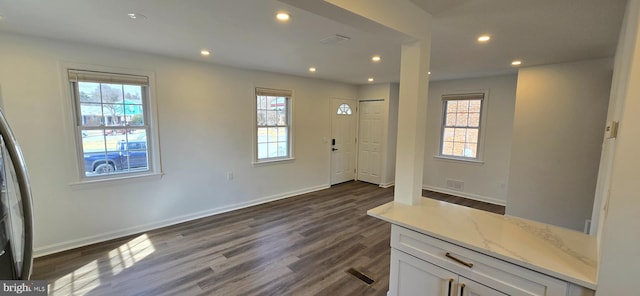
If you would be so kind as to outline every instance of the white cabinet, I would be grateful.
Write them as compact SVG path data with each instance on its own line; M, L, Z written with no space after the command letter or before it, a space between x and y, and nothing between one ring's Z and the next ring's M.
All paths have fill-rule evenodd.
M395 296L503 296L507 295L463 277L450 271L414 257L398 250L392 249L391 256L391 274L393 278L390 281L390 295Z
M415 295L442 296L467 296L471 295L486 296L520 295L525 296L572 296L577 295L584 296L593 295L593 291L566 282L472 250L392 224L391 244L392 250L391 255L390 296L411 296Z
M463 277L459 277L458 286L458 294L453 295L468 296L505 296L509 294L507 294L497 291L493 289L471 280L467 279Z

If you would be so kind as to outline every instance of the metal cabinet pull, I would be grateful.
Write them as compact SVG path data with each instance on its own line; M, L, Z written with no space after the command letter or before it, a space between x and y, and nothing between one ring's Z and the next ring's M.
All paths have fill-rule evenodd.
M466 286L465 284L461 284L460 287L460 296L464 296L464 290Z
M474 267L473 266L473 263L469 263L461 260L457 258L452 255L448 252L444 255L447 257L457 262L470 268Z
M452 291L452 284L453 286L454 279L449 279L448 284L448 292L447 296L451 296L452 294L451 295Z

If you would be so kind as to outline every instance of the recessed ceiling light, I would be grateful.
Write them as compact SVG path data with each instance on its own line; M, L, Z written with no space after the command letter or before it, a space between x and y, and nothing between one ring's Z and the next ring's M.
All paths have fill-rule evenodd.
M208 56L212 53L208 50L201 50L200 54L204 56Z
M431 71L430 72L429 70L428 75L431 75Z
M146 16L143 15L138 13L129 13L127 14L129 18L136 20L146 19Z
M316 72L317 69L315 67L311 67L307 70L309 70L309 72Z
M491 40L491 36L489 35L482 35L477 38L477 41L483 43L487 42Z
M373 62L377 62L381 61L381 57L377 55L376 55L371 58Z
M370 78L372 77L368 78L368 82L373 82L374 80L374 78Z
M518 66L522 64L522 61L520 60L516 60L512 61L511 65L516 66Z
M284 22L288 21L290 19L290 15L286 12L278 12L276 15L277 20Z

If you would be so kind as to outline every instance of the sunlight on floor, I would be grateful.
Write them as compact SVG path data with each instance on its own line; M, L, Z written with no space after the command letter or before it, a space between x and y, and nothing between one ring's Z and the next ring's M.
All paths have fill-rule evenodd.
M132 266L137 262L143 259L154 252L155 249L145 233L127 243L120 246L120 247L109 252L109 257L113 275L117 275L122 271Z
M96 260L95 260L85 265L62 277L49 285L49 290L52 295L84 295L99 286L100 284L98 265Z
M145 233L120 246L108 252L108 257L96 259L85 265L65 275L49 285L50 295L76 295L81 296L89 294L101 285L101 277L106 277L110 278L131 267L151 254L155 252L155 248ZM111 274L105 275L103 269L110 269ZM109 266L104 266L107 261Z

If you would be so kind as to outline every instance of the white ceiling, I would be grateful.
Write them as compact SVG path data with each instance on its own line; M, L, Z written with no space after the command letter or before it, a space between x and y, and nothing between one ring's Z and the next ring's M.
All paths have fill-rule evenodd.
M0 31L88 43L183 58L198 61L360 84L365 84L368 77L374 77L377 82L395 82L399 81L400 44L407 37L389 30L346 25L275 0L193 0L187 1L165 0L58 0L54 1L32 0L0 1ZM446 79L500 74L516 71L509 65L513 58L523 59L525 66L613 56L626 0L410 0L434 14L431 67L433 79ZM319 40L334 34L346 35L352 39L342 44L324 45ZM274 19L275 11L287 10L292 16L290 23L280 24ZM494 37L489 44L479 45L475 40L480 33L489 33ZM126 15L131 12L140 13L148 17L143 20L132 20ZM376 53L382 56L383 61L374 65L369 58ZM207 48L214 53L208 57L200 57L199 50ZM312 74L306 70L313 65L319 70Z

